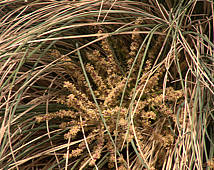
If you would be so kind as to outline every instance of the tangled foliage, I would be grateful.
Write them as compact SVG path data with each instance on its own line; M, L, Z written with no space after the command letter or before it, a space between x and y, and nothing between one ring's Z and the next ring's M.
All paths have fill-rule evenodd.
M64 156L72 159L79 158L84 159L83 164L87 161L89 166L95 166L103 156L107 156L109 169L115 167L115 162L122 168L127 166L126 159L135 163L135 167L140 168L143 166L136 155L130 156L134 152L133 147L127 148L131 143L137 143L138 151L143 154L143 158L146 164L151 168L156 168L162 165L166 154L166 150L174 144L175 136L170 128L175 120L175 114L176 106L182 102L183 95L182 90L176 90L170 86L163 89L163 83L165 68L163 64L154 64L159 51L164 40L163 36L159 35L154 38L145 57L145 62L142 66L142 72L140 72L146 47L144 45L138 55L137 54L143 40L138 32L140 28L135 28L131 37L131 42L129 42L129 50L121 39L113 37L101 40L101 49L86 50L82 55L84 62L84 69L85 69L98 104L99 108L97 106L90 91L89 86L83 73L83 69L80 62L69 58L70 57L64 57L62 66L66 69L72 80L64 82L64 88L68 90L70 94L59 97L58 102L69 107L69 110L61 110L55 113L37 116L36 119L38 122L61 118L61 124L58 126L63 129L68 128L68 132L64 136L65 139L70 139L73 141L85 138L86 139L71 148L69 155L65 153ZM55 49L49 52L51 56L60 57L60 52ZM99 107L105 120L107 130L100 116ZM115 160L115 144L119 155ZM111 134L113 140L116 140L114 145L111 140L107 131ZM130 149L130 155L127 156L126 149ZM100 27L99 33L105 32ZM136 55L139 56L134 64ZM136 20L137 25L141 20Z

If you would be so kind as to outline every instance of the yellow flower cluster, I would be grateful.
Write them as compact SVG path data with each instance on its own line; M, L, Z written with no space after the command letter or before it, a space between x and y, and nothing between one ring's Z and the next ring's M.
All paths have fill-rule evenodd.
M171 87L165 88L165 99L163 99L164 95L161 80L162 82L165 71L163 64L152 74L149 73L151 69L163 41L163 37L159 35L158 40L151 42L154 44L148 51L140 80L136 79L139 67L144 51L144 47L140 54L138 60L129 80L126 80L135 56L142 42L142 36L136 31L140 31L140 28L134 28L132 36L129 51L126 55L118 58L114 51L117 48L124 52L126 47L119 44L114 44L113 46L109 43L109 39L105 39L101 41L102 52L98 50L88 51L84 52L85 64L85 69L95 95L109 131L113 138L117 138L116 142L118 147L124 150L124 142L129 143L135 139L134 134L136 132L143 154L150 153L149 150L156 148L158 154L144 156L149 160L154 159L154 167L159 154L164 155L166 148L173 144L174 136L170 134L168 118L173 116L173 104L179 100L182 100L183 92L180 90L175 90ZM90 159L88 165L94 166L101 157L104 152L109 152L109 168L113 168L115 159L115 151L112 143L100 118L99 112L91 94L79 62L70 62L70 59L63 59L69 62L63 64L71 77L70 81L64 82L64 88L68 90L70 94L63 98L59 99L59 102L66 105L71 110L65 110L36 117L37 122L48 120L49 121L56 118L62 118L60 128L67 128L68 130L63 139L71 139L73 140L83 138L83 133L81 129L84 128L87 140L87 144L92 153L88 155L85 141L81 142L78 146L74 147L69 155L65 154L65 157L69 156L69 158L77 157L81 157L85 160ZM127 86L125 92L124 100L120 106L121 96L127 82ZM134 124L130 124L130 113L135 110L133 119ZM143 22L139 18L135 24L137 25ZM138 94L134 96L136 89ZM136 80L137 82L137 86L135 90ZM138 95L144 90L142 95ZM133 107L129 107L131 103ZM82 116L82 121L79 120ZM122 70L126 71L124 74ZM119 162L125 162L124 160ZM66 117L69 119L64 119Z

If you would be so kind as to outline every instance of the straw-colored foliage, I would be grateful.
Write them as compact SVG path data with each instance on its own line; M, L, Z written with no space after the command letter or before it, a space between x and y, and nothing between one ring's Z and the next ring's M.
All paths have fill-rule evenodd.
M175 0L89 1L47 0L30 1L13 0L0 2L0 165L0 169L115 169L123 170L156 169L170 170L175 169L212 169L214 162L214 140L213 127L214 95L213 24L213 2L209 0Z

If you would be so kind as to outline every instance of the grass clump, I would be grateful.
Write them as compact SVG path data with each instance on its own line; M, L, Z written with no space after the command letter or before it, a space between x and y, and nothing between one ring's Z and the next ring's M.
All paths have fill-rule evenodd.
M0 120L1 129L0 142L0 168L7 169L29 169L33 168L44 169L105 169L194 169L213 168L213 89L214 85L213 70L213 3L208 1L104 1L61 1L17 1L0 3L2 9L0 13L1 19L0 73L1 77Z

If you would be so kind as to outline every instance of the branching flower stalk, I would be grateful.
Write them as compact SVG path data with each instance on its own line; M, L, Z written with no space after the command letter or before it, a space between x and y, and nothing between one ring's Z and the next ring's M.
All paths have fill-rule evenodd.
M131 66L135 58L136 52L139 48L142 41L141 35L134 32L139 29L134 29L131 39L130 50L125 56L120 56L116 63L112 50L125 50L118 44L114 44L118 49L112 48L106 39L102 40L101 44L104 54L97 50L91 52L87 51L83 57L85 62L81 61L77 62L65 62L64 66L68 71L72 71L71 76L71 81L64 82L64 87L68 90L70 94L58 99L58 102L65 105L71 109L67 110L62 110L58 112L45 115L37 116L36 119L39 122L52 119L61 118L63 122L58 126L63 129L68 128L69 130L64 136L66 140L70 138L73 140L80 138L83 134L81 132L81 125L84 130L86 139L73 149L69 155L70 159L76 157L82 157L85 161L93 157L89 165L95 165L105 152L109 152L109 160L108 164L109 168L113 168L115 163L122 167L128 165L123 161L119 161L115 160L114 149L115 146L113 138L116 139L117 148L126 149L124 142L129 143L135 140L134 133L138 135L138 143L141 149L140 152L144 155L146 165L151 168L162 162L161 158L166 153L166 149L173 144L175 137L170 131L168 119L174 120L174 103L180 104L183 94L181 90L176 90L172 87L166 87L165 102L163 102L163 91L162 86L159 82L163 79L165 69L163 65L157 68L156 72L151 75L147 73L151 68L163 40L163 38L158 38L162 41L152 41L153 45L145 55L145 48L143 48L139 54L139 58L134 67ZM133 124L130 124L128 116L130 109L132 99L135 114L133 116ZM146 56L144 66L143 64L142 73L138 74L139 64L143 55ZM142 95L135 94L136 84L137 80L137 90L140 91L145 83L144 91ZM125 76L118 67L117 62L119 61L125 71ZM126 87L123 101L121 104L121 98L126 82L128 83ZM148 155L150 149L155 150L156 154ZM84 68L86 76L81 69L81 63ZM123 160L123 155L121 151L119 158ZM86 154L88 149L92 150L89 155ZM103 119L100 118L99 109L101 112ZM90 138L96 134L97 138ZM152 141L153 145L149 144L148 141ZM137 77L137 73L140 77L138 81ZM131 75L130 68L133 68ZM129 80L126 78L130 74ZM120 115L117 123L118 114ZM82 120L80 123L80 116ZM87 79L83 78L87 76ZM91 87L92 93L90 92ZM94 94L95 100L93 99Z

